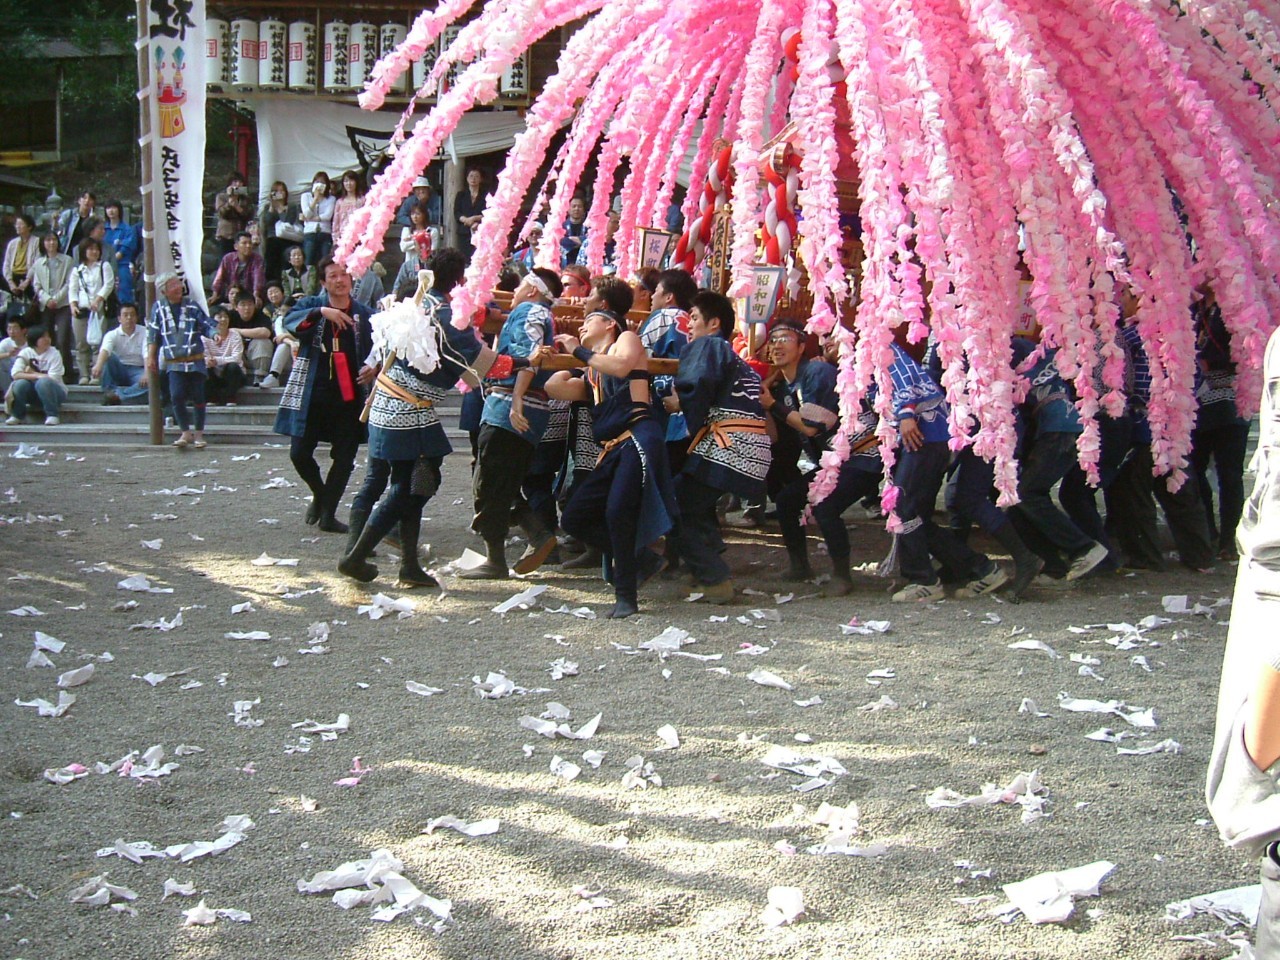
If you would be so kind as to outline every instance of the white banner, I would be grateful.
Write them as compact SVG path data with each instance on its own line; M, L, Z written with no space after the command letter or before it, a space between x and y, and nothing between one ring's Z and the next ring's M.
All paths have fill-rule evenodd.
M292 192L309 187L316 171L325 171L335 178L344 170L355 169L367 175L371 168L379 168L395 126L401 115L399 111L365 111L355 106L284 96L280 97L247 97L246 103L255 113L258 137L260 193L265 194L276 180L284 182ZM509 149L526 124L515 111L466 114L452 137L453 152L460 158Z
M206 145L205 105L206 101L205 0L151 0L146 6L146 45L151 89L143 92L150 107L150 140L140 145L150 153L151 182L142 184L143 199L152 209L154 234L145 240L152 245L156 274L175 270L185 279L191 298L207 309L201 269L204 158Z

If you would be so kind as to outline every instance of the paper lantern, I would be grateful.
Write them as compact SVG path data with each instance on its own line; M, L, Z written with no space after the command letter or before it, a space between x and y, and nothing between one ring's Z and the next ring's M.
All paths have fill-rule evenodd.
M227 21L209 17L206 22L205 58L206 66L206 84L209 89L218 92L222 91L228 82L227 55L229 28Z
M247 19L237 19L230 22L229 43L232 53L232 71L231 80L233 89L238 92L250 92L256 89L259 80L258 55L258 22Z
M406 27L401 24L387 23L381 26L379 33L379 56L385 58L401 43L405 40L407 33ZM404 93L408 78L406 77L399 81L393 89L394 93Z
M259 74L258 84L260 89L269 90L285 89L287 78L287 42L287 27L283 21L273 20L265 20L260 23L258 32Z
M438 40L425 49L421 58L413 62L412 69L412 92L420 91L428 76L438 59L441 48ZM435 91L431 91L430 95L434 96Z
M526 97L529 93L529 55L527 50L517 57L503 73L500 82L500 92L502 96L517 97Z
M365 81L371 74L378 57L378 28L371 23L357 22L350 27L349 58L349 84L354 89L361 89Z
M288 46L287 59L288 63L287 80L289 89L314 91L316 87L317 73L317 29L313 23L306 21L296 21L289 24L288 31Z
M324 24L322 86L328 92L347 92L351 90L349 64L350 27L340 20Z

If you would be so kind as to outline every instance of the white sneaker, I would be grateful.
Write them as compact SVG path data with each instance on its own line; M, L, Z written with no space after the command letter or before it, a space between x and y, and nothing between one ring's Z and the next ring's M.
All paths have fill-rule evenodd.
M21 419L15 416L10 416L5 420L6 425L11 426L15 426L20 425L24 422Z
M1008 575L997 565L993 564L994 569L989 573L966 584L956 592L955 597L959 599L968 599L980 597L994 592L1008 581Z
M46 426L55 426L60 425L60 418L56 416L50 416L45 419L44 424Z
M272 373L263 378L258 387L265 389L274 389L278 388L280 384L279 379L275 373Z
M892 602L928 602L945 599L945 589L940 581L931 585L910 583L892 595Z
M1073 581L1087 574L1104 561L1108 555L1107 547L1096 542L1089 550L1072 561L1065 580Z

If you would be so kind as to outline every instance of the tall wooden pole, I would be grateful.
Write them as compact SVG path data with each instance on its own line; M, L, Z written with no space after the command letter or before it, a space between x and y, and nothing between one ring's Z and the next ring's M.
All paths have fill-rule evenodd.
M150 70L148 38L148 0L137 0L136 7L138 29L137 61L140 119L141 194L142 198L143 232L142 250L143 276L135 285L136 295L142 305L141 318L145 323L149 318L154 298L152 282L155 272L154 242L156 217L154 208L157 198L152 175L151 114L152 85L150 81ZM159 377L163 374L148 372L148 395L150 444L159 445L164 441L163 412Z

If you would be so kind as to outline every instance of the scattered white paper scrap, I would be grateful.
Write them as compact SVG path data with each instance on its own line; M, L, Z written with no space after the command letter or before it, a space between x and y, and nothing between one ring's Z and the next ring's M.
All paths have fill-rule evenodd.
M774 928L792 923L804 913L803 893L798 887L775 886L768 889L766 906L759 919L766 927Z
M133 624L129 628L130 631L146 629L156 629L162 632L169 632L183 625L183 614L180 610L170 621L162 617L156 619Z
M233 615L244 613L252 613L256 611L251 601L245 601L231 606L230 613Z
M370 603L366 605L359 605L357 611L358 615L368 615L370 620L379 620L392 613L396 614L398 620L414 616L415 610L415 603L409 598L403 598L395 599L378 592L371 599Z
M95 906L103 906L115 900L132 901L137 899L138 894L129 888L111 884L106 881L107 873L88 880L71 890L69 896L70 902Z
M582 759L593 768L598 769L603 761L607 751L591 750L586 750L582 755Z
M1047 798L1047 790L1040 780L1037 770L1029 773L1018 773L1004 788L992 783L985 784L979 794L967 796L945 787L938 787L926 797L926 805L931 809L951 808L955 807L989 805L1000 803L1016 804L1022 807L1022 823L1029 823L1044 816L1043 808Z
M323 739L336 739L337 734L347 732L350 728L350 716L346 713L340 713L333 723L323 723L308 719L291 724L292 729L298 729L303 733L319 733Z
M860 813L856 803L850 803L846 808L824 803L809 818L812 823L827 827L827 832L822 841L806 848L806 852L815 855L840 855L862 857L875 857L887 855L889 851L887 845L876 843L861 846L851 843L852 838L860 832L859 819Z
M259 486L259 490L278 489L285 489L295 487L295 483L291 482L282 476L277 476Z
M273 566L281 566L294 567L298 566L299 562L298 558L285 559L273 558L264 551L260 556L251 561L252 565L260 567Z
M842 635L862 635L866 636L886 633L890 628L890 621L884 620L876 620L862 621L855 617L846 624L841 625Z
M673 725L667 724L657 728L656 734L662 741L664 746L658 749L673 750L679 748L680 744L678 733Z
M646 789L651 786L657 788L661 788L663 783L661 776L657 774L653 762L646 762L642 755L634 755L623 762L628 771L622 776L622 785L624 789Z
M1143 756L1163 753L1180 754L1182 750L1182 745L1173 739L1164 739L1152 745L1132 748L1117 747L1117 755L1126 755Z
M224 633L224 638L232 640L243 640L266 641L271 639L270 632L259 630L254 631L232 631Z
M1161 600L1162 608L1166 613L1170 613L1181 614L1190 613L1191 609L1188 604L1189 599L1187 595L1164 595Z
M800 792L806 792L826 786L837 777L846 775L847 771L839 761L831 757L816 755L802 755L782 746L771 745L765 756L760 758L760 762L769 767L786 771L804 776L808 780L792 788Z
M560 777L568 781L572 781L580 775L581 771L581 767L571 761L564 759L555 754L550 761L549 770L553 775Z
M812 697L804 700L798 700L792 701L798 706L804 708L810 707L822 704L824 700L819 696L816 695Z
M76 701L76 695L63 690L59 692L58 701L56 705L42 698L29 701L15 700L15 704L19 706L35 707L40 717L62 717Z
M1048 718L1050 714L1040 710L1036 701L1029 698L1023 698L1020 704L1018 712L1021 714L1024 713L1040 718Z
M194 896L196 892L194 882L189 881L185 882L180 882L171 877L164 882L162 901L172 895L185 897Z
M477 676L473 678L473 690L480 697L484 699L500 699L516 693L526 693L524 689L519 687L512 681L501 673L490 672L483 681Z
M789 691L794 689L792 685L777 675L767 670L761 668L757 668L746 675L748 679L760 685L767 686Z
M431 687L414 681L406 681L405 686L408 692L421 696L427 697L444 692L442 688Z
M579 673L579 666L577 662L570 661L563 657L551 662L549 672L552 680L560 680L567 676L577 676Z
M13 459L34 459L38 457L46 455L46 451L38 446L38 444L19 443L16 449L9 456Z
M520 718L519 725L524 728L548 738L553 739L558 736L566 739L587 740L594 736L603 714L598 713L591 720L584 724L577 731L573 731L567 722L557 723L553 720L548 720L527 716Z
M1205 914L1225 923L1232 924L1242 923L1250 927L1256 926L1262 891L1262 884L1254 884L1214 892L1167 904L1165 920L1174 921L1186 920L1200 914Z
M1104 702L1090 699L1076 699L1064 692L1059 694L1059 705L1061 709L1073 712L1112 714L1119 717L1134 726L1142 728L1154 729L1157 725L1153 709L1136 709L1127 705L1121 701L1113 700Z
M1036 651L1046 653L1052 659L1061 659L1061 655L1051 647L1042 641L1030 639L1007 644L1008 649Z
M260 704L260 697L251 701L243 700L233 702L233 713L229 714L237 726L256 727L263 725L264 721L260 719L255 719L250 716L253 707Z
M52 668L56 666L41 649L33 649L25 665L25 669L46 668Z
M896 679L896 671L892 668L880 668L867 673L865 678L868 684L875 686L879 685L885 680L889 680Z
M50 768L45 770L43 774L45 780L58 785L65 785L88 775L89 769L81 764L73 763L62 768L56 769Z
M500 822L498 818L483 819L469 823L448 814L431 820L424 829L422 833L431 834L436 830L447 828L472 838L489 835L497 833L500 827Z
M878 712L884 710L890 710L899 708L899 704L886 694L882 694L878 701L869 702L857 708L859 712Z
M153 587L148 579L140 574L125 578L117 583L118 589L134 592L163 593L174 593L173 588L167 588Z
M163 537L151 540L141 540L140 542L142 547L155 551L159 551L163 545Z
M696 642L687 631L670 625L660 634L638 645L638 649L665 654L677 651L683 646Z
M1098 896L1101 881L1116 868L1110 861L1098 861L1081 867L1055 872L1046 872L1018 882L1004 885L1002 889L1009 898L1013 907L1022 912L1031 923L1063 922L1072 915L1075 897Z
M377 849L368 859L344 863L332 870L319 872L309 880L298 880L297 887L300 893L322 893L336 891L332 900L344 910L358 906L386 904L372 914L372 919L384 922L424 906L442 922L450 919L451 901L433 898L419 890L403 873L404 865L387 849Z
M236 909L224 908L212 909L207 907L205 902L202 898L196 907L181 911L185 917L184 926L202 925L206 926L212 924L218 919L226 919L235 922L251 922L252 917L249 912Z
M65 648L65 642L59 640L40 631L34 631L34 645L35 649L45 651L51 653L59 653Z
M493 613L504 614L516 608L527 609L533 606L538 597L544 593L548 587L544 584L537 584L529 587L492 608Z
M25 605L8 611L12 615L23 617L35 617L44 616L45 614L32 605Z

